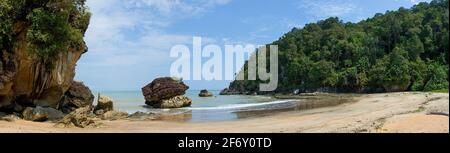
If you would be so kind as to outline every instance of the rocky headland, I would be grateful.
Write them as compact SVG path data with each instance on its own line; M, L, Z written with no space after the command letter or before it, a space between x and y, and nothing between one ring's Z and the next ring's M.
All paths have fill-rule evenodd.
M85 5L76 1L66 1L62 2L50 1L12 1L8 0L3 2L0 15L1 24L0 45L0 112L15 115L18 117L34 121L40 121L55 120L63 118L65 114L69 114L79 108L90 106L93 104L94 97L88 87L81 82L74 81L76 63L88 49L83 39L84 34L89 26L90 14Z

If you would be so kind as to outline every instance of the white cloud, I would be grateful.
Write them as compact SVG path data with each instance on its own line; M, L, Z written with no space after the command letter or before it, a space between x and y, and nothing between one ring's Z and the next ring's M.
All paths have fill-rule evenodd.
M176 0L89 0L86 2L93 14L90 26L86 34L86 42L89 47L89 51L80 62L80 65L101 66L128 65L138 64L140 62L151 60L153 65L157 65L168 59L171 46L178 44L185 44L192 41L192 35L186 35L170 34L165 28L180 19L200 15L213 8L214 6L227 4L231 0L202 0L188 3L188 1ZM215 40L204 38L205 42L207 41L211 42Z
M275 39L276 39L281 35L295 27L299 27L302 25L299 20L288 17L282 17L271 15L262 15L257 17L252 17L242 18L241 17L240 22L248 27L252 27L248 31L248 36L243 40L250 42L254 42L257 40L265 40L265 42L258 42L263 44L270 43ZM245 42L239 41L241 42L245 44ZM271 23L269 24L266 23ZM277 36L275 37L272 36Z
M169 56L169 52L172 46L178 44L187 44L192 43L192 35L172 33L166 29L170 26L174 24L181 19L199 16L213 9L215 6L227 4L230 0L213 0L209 1L203 0L197 1L193 3L187 1L175 0L87 0L87 4L93 14L89 28L85 36L85 40L89 49L77 64L77 72L76 79L85 81L93 90L134 90L139 88L145 84L148 79L161 75L170 75L164 70L168 70L173 59ZM213 42L216 40L209 38L203 38L204 43Z
M357 6L354 4L347 1L327 0L304 0L299 3L299 9L306 12L307 14L311 15L315 18L336 17L340 17L359 11Z
M408 1L413 4L417 4L421 2L428 2L432 0L394 0L397 1Z
M195 1L173 0L129 0L127 3L136 8L146 8L150 7L153 9L157 10L159 14L166 15L174 15L172 14L181 15L185 15L183 14L188 13L191 15L202 13L207 10L217 5L223 5L228 3L232 0L199 0Z

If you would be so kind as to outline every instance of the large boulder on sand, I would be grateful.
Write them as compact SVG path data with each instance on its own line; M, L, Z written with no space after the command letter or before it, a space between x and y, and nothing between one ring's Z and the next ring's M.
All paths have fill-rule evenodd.
M183 83L181 79L174 78L170 77L165 77L161 78L158 78L153 81L141 89L146 101L146 104L151 106L155 108L177 108L191 106L192 100L185 96L183 96L185 92L189 87Z
M44 121L51 120L51 121L60 119L64 117L64 114L60 111L53 108L48 107L46 108L38 106L36 108L28 107L22 112L23 117L25 120L34 121Z
M176 96L171 98L160 100L162 101L154 102L148 102L147 100L146 104L151 106L154 108L176 108L187 107L191 105L192 104L192 100L189 98L185 96L179 95L181 96Z
M84 82L73 81L69 89L64 95L59 107L64 113L69 113L76 109L88 106L92 106L94 100L94 96L89 88L82 83Z
M205 89L206 90L201 90L199 94L199 97L211 97L214 95L212 93Z
M67 115L62 119L54 126L59 127L77 127L81 128L90 127L95 127L96 125L94 120L92 119L95 117L92 113L92 107L89 106L85 107L79 108Z
M154 80L149 84L142 88L142 92L144 96L146 101L151 102L156 102L161 100L171 98L180 95L184 95L185 91L189 89L190 88L186 85L179 79L171 77L165 77L161 78L158 78Z
M98 99L97 104L94 110L94 113L97 115L101 115L109 111L115 110L114 109L113 104L113 100L110 98L106 96L98 94Z
M124 119L128 117L128 113L127 112L115 111L110 111L106 112L99 117L103 120L119 120Z

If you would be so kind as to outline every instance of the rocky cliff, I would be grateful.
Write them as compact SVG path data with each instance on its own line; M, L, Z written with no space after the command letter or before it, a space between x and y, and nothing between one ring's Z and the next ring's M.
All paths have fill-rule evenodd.
M0 29L0 105L0 109L17 109L17 107L38 106L58 108L58 105L64 94L71 86L75 73L76 62L80 59L81 55L87 51L87 47L82 39L88 25L90 15L84 6L84 0L68 0L62 1L44 0L40 1L24 0L3 0L0 3Z

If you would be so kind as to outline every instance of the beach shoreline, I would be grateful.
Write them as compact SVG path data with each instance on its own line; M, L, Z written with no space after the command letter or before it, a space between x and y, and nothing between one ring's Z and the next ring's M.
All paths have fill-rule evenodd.
M335 106L325 107L299 111L283 112L271 115L259 117L254 117L229 121L223 121L199 123L155 120L157 121L142 121L128 120L106 121L98 120L99 126L94 128L63 128L55 127L53 123L47 123L33 122L22 120L16 120L11 122L5 121L0 121L0 133L386 133L449 133L449 127L448 113L449 105L449 93L402 92L397 93L363 94L355 98L354 102L346 103Z

